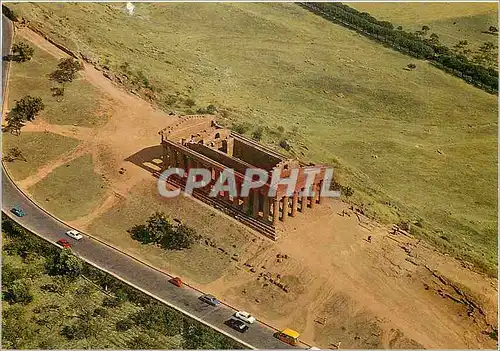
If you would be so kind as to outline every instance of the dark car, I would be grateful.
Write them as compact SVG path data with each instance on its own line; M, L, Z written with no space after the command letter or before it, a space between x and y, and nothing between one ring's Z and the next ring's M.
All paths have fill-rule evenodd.
M64 239L59 239L56 243L64 248L71 248L71 245L66 239L62 238Z
M25 212L18 206L17 206L13 208L12 207L11 212L15 214L16 216L21 217L25 216Z
M241 333L242 333L246 332L249 328L249 326L243 322L243 321L232 318L232 319L226 321L225 324L235 330Z
M220 303L214 296L210 295L204 295L199 298L199 299L204 302L210 305L215 306L219 305Z

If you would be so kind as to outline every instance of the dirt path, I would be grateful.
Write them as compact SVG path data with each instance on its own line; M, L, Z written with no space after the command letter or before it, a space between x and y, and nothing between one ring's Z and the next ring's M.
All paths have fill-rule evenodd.
M88 144L84 143L78 146L74 149L64 154L59 158L48 163L42 166L36 170L36 173L18 182L18 186L24 189L27 189L32 186L39 182L48 176L52 171L61 166L79 157L89 153L89 148Z

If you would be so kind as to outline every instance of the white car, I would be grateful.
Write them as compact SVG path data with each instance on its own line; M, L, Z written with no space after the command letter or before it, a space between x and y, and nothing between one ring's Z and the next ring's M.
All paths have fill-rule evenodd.
M243 311L237 311L234 316L239 319L247 323L252 324L256 321L255 317L251 316L250 313Z
M75 230L70 230L66 232L66 236L67 235L72 238L76 240L81 240L83 237L84 236L77 231Z

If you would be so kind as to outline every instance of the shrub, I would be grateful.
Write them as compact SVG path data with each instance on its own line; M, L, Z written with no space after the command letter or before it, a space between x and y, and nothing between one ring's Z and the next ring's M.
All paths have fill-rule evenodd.
M102 303L103 308L104 307L110 307L112 308L120 306L123 302L123 301L117 298L109 297L105 297Z
M184 102L187 107L191 108L195 106L196 104L195 100L191 98L187 98Z
M101 307L98 307L94 310L93 315L95 317L100 317L104 318L108 315L108 311L105 309Z
M191 248L194 243L202 237L197 235L196 231L192 228L186 225L181 224L174 230L166 234L160 242L162 248L166 249L175 250L179 250Z
M28 304L33 300L33 296L30 290L30 286L28 282L23 280L15 280L8 289L5 295L5 299L11 303L15 303Z
M117 322L115 326L117 331L126 331L133 327L134 324L132 320L128 318L124 319L123 319Z
M232 126L232 130L236 132L236 133L243 134L249 130L250 126L249 124L245 123L238 123L240 124L235 124Z
M256 140L256 141L260 141L262 139L263 135L263 131L264 131L263 127L259 126L252 134L252 138Z

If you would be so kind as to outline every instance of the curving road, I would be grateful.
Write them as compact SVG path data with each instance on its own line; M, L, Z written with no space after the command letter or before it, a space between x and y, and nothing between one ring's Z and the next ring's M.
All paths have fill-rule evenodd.
M83 240L77 241L71 239L73 251L80 257L91 264L111 274L148 294L219 331L235 339L249 348L268 349L288 349L293 348L273 337L275 330L259 322L254 323L246 333L240 334L223 324L236 310L224 304L215 307L210 306L198 300L201 293L194 289L186 286L179 288L168 282L171 277L128 256L109 246L89 237L85 236ZM54 242L63 237L65 232L72 228L52 217L37 206L17 188L4 169L2 164L2 210L7 215L25 228L50 241ZM11 43L12 24L3 16L2 30L3 54L8 53ZM19 204L26 214L24 217L18 218L11 213L10 209ZM5 84L6 65L3 61L3 86Z

